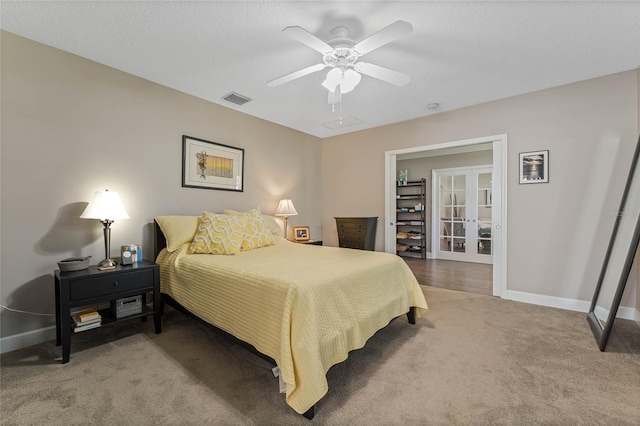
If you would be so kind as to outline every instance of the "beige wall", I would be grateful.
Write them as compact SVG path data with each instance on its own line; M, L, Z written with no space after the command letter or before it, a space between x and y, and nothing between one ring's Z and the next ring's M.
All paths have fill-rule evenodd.
M508 242L507 277L509 290L586 301L591 301L613 224L613 213L617 210L638 132L638 72L634 70L618 74L523 95L383 127L325 139L322 145L323 167L323 238L326 244L336 245L337 239L333 216L380 216L376 248L383 251L385 151L428 145L507 133L508 165L507 172ZM546 184L518 185L518 152L550 149L550 182Z
M47 313L54 312L53 272L57 261L70 256L91 255L96 262L104 257L102 226L98 221L78 219L79 215L96 190L107 188L118 191L131 219L114 222L112 230L112 254L117 256L119 245L127 243L143 243L147 259L151 254L151 222L156 214L199 214L204 210L218 212L225 208L246 209L258 206L267 214L274 214L279 199L285 196L293 200L300 216L290 218L290 225L310 225L312 237L320 238L321 186L321 141L317 138L237 112L2 31L1 46L2 129L1 164L1 304L18 309ZM245 192L181 188L181 138L183 134L242 148L245 152ZM1 336L6 337L56 324L53 318L14 313L3 310Z

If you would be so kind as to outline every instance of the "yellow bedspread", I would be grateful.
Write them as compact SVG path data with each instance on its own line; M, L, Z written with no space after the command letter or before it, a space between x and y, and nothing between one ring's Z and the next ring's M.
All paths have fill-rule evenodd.
M171 254L164 249L158 257L162 293L166 293L195 314L253 346L276 361L286 387L286 402L299 413L304 413L325 395L328 389L326 373L331 366L346 359L350 350L361 348L374 333L388 324L390 320L407 312L411 306L416 307L418 317L427 307L425 298L411 270L399 257L385 253L298 244L277 237L277 244L230 256L199 254L187 254L187 243Z

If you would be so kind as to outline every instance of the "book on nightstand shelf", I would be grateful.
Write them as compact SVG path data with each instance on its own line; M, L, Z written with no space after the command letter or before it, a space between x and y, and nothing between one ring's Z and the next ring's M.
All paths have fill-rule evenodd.
M77 333L91 329L100 327L101 326L101 322L99 321L97 322L96 322L80 326L77 326L73 327L74 334L75 333Z
M94 309L90 309L80 312L76 313L72 315L73 323L72 327L74 332L79 332L87 330L94 328L100 327L102 318L100 314Z
M76 317L79 322L85 322L97 319L101 319L101 316L96 309L86 309L79 312L73 314L75 320L76 319Z

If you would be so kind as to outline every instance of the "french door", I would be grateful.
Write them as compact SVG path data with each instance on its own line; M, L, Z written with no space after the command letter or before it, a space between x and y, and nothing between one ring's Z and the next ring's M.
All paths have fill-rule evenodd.
M432 170L432 258L492 264L492 204L493 180L492 166L478 166L470 167Z

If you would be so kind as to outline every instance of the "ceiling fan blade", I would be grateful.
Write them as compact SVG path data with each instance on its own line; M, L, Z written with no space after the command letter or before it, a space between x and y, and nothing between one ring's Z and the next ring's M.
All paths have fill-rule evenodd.
M381 80L398 86L403 86L410 82L410 76L384 67L369 63L361 62L357 62L354 67L355 71Z
M267 87L275 87L293 80L324 69L328 65L322 64L317 64L291 73L272 80L267 83Z
M396 39L404 35L412 32L413 28L411 24L401 20L399 20L382 29L356 44L353 48L359 55L363 55Z
M333 51L333 48L329 45L301 27L297 26L283 28L283 32L292 38L310 47L315 50L324 55Z

